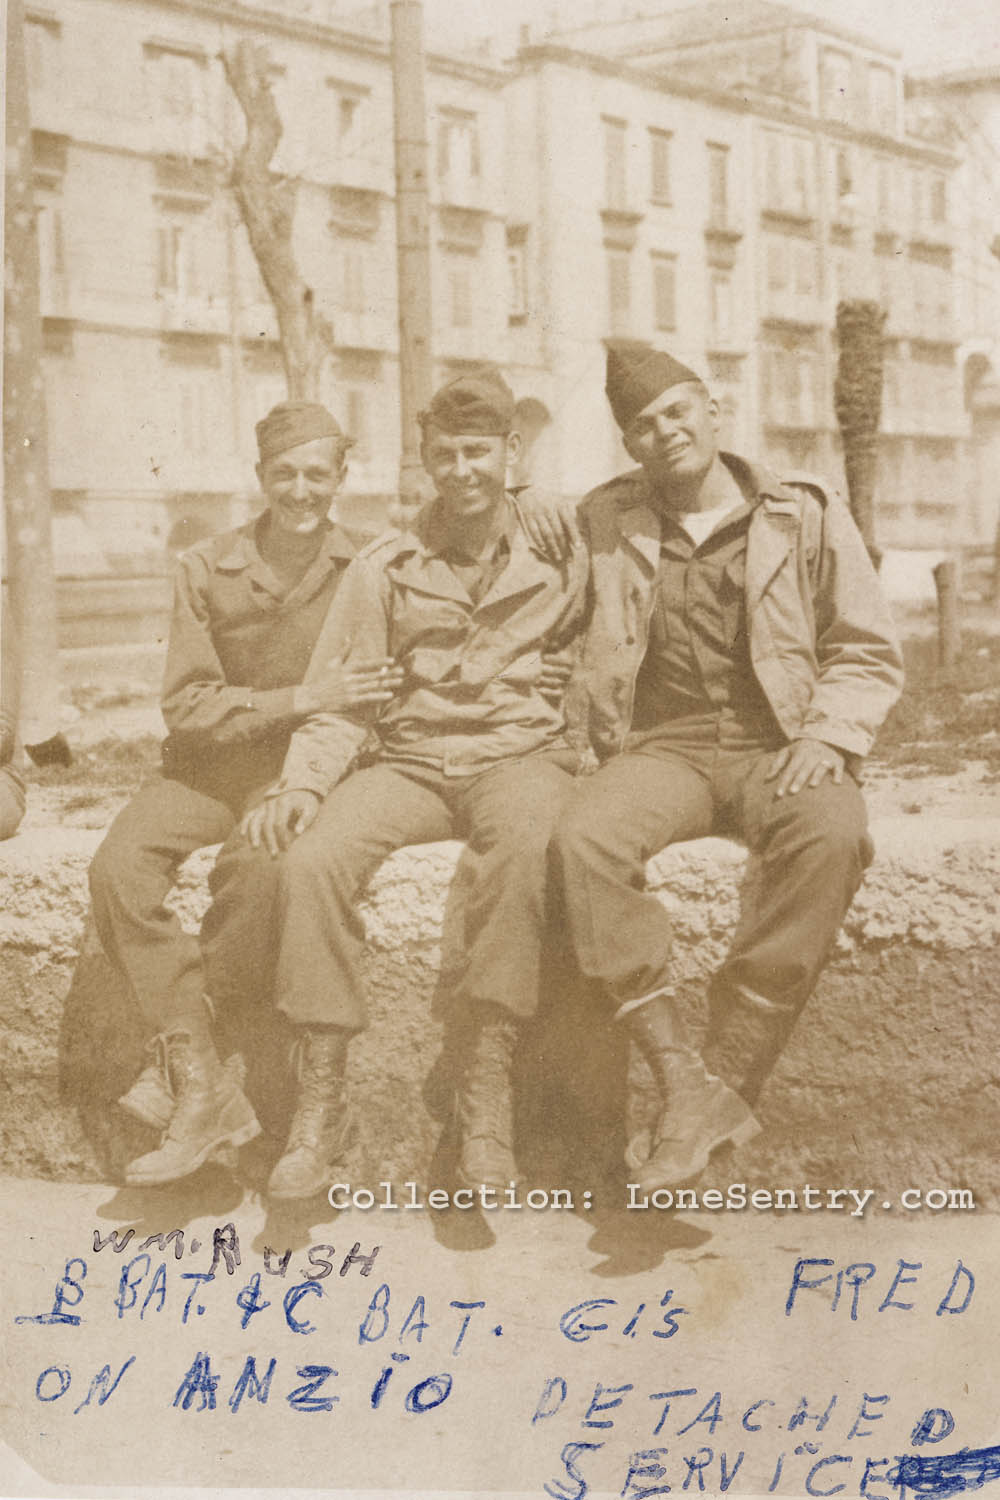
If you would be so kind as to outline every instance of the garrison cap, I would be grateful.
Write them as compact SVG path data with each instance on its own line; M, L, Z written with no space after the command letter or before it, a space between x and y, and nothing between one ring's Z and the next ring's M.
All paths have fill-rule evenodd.
M431 424L449 435L474 434L478 435L507 436L513 428L515 404L513 394L500 372L495 366L487 365L449 381L434 394L427 409L418 415L422 429Z
M605 391L615 419L622 431L626 431L641 411L665 391L675 385L692 382L704 385L703 380L697 373L667 353L660 351L643 341L626 339L606 340L607 358Z
M301 401L284 401L276 405L255 425L260 461L264 462L279 453L317 438L330 436L339 439L343 447L351 446L353 440L346 437L336 420L324 406L317 402Z

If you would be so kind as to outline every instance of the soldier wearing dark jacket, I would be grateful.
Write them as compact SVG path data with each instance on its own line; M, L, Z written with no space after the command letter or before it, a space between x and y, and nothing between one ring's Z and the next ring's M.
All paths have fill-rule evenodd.
M212 1153L249 1141L260 1129L234 1071L218 1062L206 1000L202 950L164 904L181 862L197 848L224 841L280 769L293 731L313 709L387 699L396 679L388 662L360 662L349 671L334 657L307 690L300 686L319 632L356 547L326 514L342 481L349 442L330 413L314 403L292 402L275 407L257 426L260 480L268 505L256 521L193 546L179 561L162 701L168 736L163 746L161 772L144 785L113 823L91 866L90 883L96 924L106 953L126 976L152 1036L156 1058L122 1102L126 1109L166 1132L159 1148L128 1165L126 1181L151 1184L187 1175ZM225 898L213 908L204 936L204 963L212 969L215 925L225 917ZM226 953L227 989L257 978Z
M640 466L585 497L580 523L591 554L591 614L583 666L592 741L604 766L582 784L556 830L552 854L576 956L584 973L600 981L652 1066L663 1102L646 1161L631 1146L629 1163L647 1190L697 1176L716 1145L746 1140L758 1129L751 1105L817 979L872 853L856 771L902 684L902 669L893 627L863 543L842 500L814 479L796 474L782 478L718 448L718 407L694 372L648 346L620 340L608 348L607 394L629 454ZM701 1055L691 1046L672 998L671 921L658 901L644 891L644 862L667 844L716 832L736 834L753 850L756 868L729 953L711 987L709 1032Z

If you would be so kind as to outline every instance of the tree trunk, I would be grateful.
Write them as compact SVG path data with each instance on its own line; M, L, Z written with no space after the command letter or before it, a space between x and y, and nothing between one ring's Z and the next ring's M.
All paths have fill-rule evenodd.
M269 167L284 132L270 85L267 51L260 45L244 38L223 52L225 74L246 118L246 136L234 162L231 182L258 268L276 311L289 399L319 399L322 362L333 349L333 331L328 321L316 311L313 290L300 274L292 243L297 184Z
M875 301L851 300L838 304L836 319L839 349L839 359L834 392L836 413L842 436L845 469L850 507L875 567L882 559L875 542L874 512L879 430L882 404L885 311Z
M13 633L20 664L20 736L35 759L68 762L69 750L59 731L59 685L56 596L53 563L38 250L34 196L32 148L24 36L23 0L8 0L6 64L7 102L5 184L6 202L4 373L4 480L7 553Z

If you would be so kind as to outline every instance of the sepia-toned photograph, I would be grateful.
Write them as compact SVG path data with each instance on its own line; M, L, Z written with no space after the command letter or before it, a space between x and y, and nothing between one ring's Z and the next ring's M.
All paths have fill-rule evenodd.
M1000 1000L1000 20L984 0L209 0L6 0L0 829L0 1244L4 1260L0 1494L25 1497L189 1496L611 1500L674 1494L939 1500L1000 1481L1000 1066L992 1054Z

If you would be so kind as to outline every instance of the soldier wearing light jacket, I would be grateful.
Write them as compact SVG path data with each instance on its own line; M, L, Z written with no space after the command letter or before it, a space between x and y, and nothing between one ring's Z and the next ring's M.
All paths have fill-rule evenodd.
M580 507L580 526L591 553L591 614L583 665L593 744L604 765L582 783L556 829L551 855L576 955L583 973L599 981L650 1063L662 1098L648 1153L631 1144L629 1162L646 1190L690 1179L703 1170L717 1145L747 1140L759 1129L751 1106L817 979L873 852L856 771L902 685L901 660L890 617L860 535L840 497L810 477L774 474L718 448L719 408L697 375L670 356L629 340L609 344L606 390L627 451L640 467L591 492ZM728 832L747 843L756 858L732 945L709 990L709 1030L700 1054L690 1043L672 995L671 922L660 902L644 891L644 863L671 842Z

